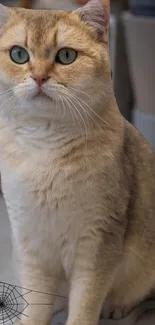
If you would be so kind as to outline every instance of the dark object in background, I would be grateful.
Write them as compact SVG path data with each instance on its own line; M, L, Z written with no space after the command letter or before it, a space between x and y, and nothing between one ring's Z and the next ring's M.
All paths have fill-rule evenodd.
M18 6L29 9L33 6L32 5L33 0L15 0L17 1L9 0L11 1L4 0L0 0L0 3L6 5L11 6L15 7L13 6Z
M22 7L29 9L32 7L32 0L23 0L22 3L23 1Z
M117 16L116 33L116 46L115 67L115 71L113 83L114 85L114 90L117 102L118 105L121 113L124 117L126 119L130 122L132 122L132 111L134 104L134 95L130 74L130 72L128 60L128 52L126 46L126 40L124 30L124 26L120 15Z
M130 0L130 6L131 10L135 15L140 16L151 17L155 17L155 0Z
M129 1L127 0L112 0L110 1L111 5L111 13L114 14L120 14L121 11L128 10L129 8Z

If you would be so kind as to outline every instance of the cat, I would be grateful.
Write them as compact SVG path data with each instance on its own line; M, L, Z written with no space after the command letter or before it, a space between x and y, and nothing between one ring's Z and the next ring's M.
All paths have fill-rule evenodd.
M11 224L13 240L18 261L21 285L25 288L42 292L54 293L45 297L40 297L34 292L30 292L29 304L22 319L23 325L50 325L56 294L62 281L68 282L68 314L67 325L97 325L101 311L103 316L118 319L126 316L134 306L147 296L155 285L155 159L153 151L140 133L128 122L123 118L118 109L112 86L108 44L108 33L110 10L109 0L90 0L85 6L72 12L56 11L40 11L0 6L0 82L1 92L0 121L0 166L3 191ZM34 305L40 301L40 305Z

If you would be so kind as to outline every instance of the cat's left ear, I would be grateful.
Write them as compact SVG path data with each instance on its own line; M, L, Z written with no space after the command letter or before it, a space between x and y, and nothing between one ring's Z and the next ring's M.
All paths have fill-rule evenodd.
M9 15L10 11L8 7L1 4L0 5L0 29L3 28L3 27L7 22L9 18Z
M89 0L86 5L83 6L79 11L81 19L91 26L94 30L95 30L97 39L105 43L108 43L108 33L110 17L110 0Z

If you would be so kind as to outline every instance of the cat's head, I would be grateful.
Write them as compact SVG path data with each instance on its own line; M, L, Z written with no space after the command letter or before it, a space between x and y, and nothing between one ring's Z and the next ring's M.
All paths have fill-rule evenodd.
M111 84L108 48L109 0L90 0L87 5L80 9L73 12L28 10L16 8L10 8L0 5L0 113L9 117L13 115L27 117L47 117L53 119L71 119L79 114L88 118L93 114L90 108L98 106L100 102L106 101L110 95Z

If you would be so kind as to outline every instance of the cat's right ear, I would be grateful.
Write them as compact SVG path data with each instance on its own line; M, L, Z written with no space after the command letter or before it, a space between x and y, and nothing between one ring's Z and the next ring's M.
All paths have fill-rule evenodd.
M1 4L0 5L0 29L3 28L4 25L8 22L9 16L10 11L8 7Z
M89 0L86 5L84 5L81 9L77 10L80 16L80 18L93 28L95 32L97 39L102 42L107 43L108 43L108 33L110 18L110 0Z

